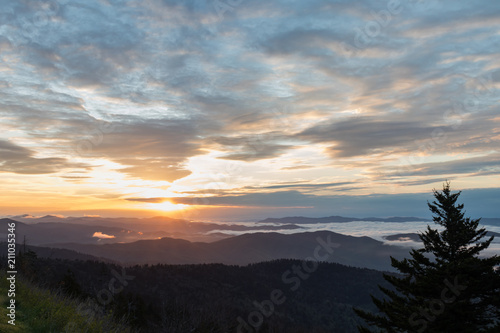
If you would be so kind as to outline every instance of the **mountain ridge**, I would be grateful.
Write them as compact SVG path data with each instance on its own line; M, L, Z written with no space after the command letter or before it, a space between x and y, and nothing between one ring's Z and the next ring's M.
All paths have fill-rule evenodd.
M300 224L307 224L330 223L341 223L362 221L371 222L413 222L417 221L424 222L431 222L431 220L423 218L413 217L398 217L378 218L374 217L358 218L338 216L320 217L319 218L298 216L292 216L294 217L272 218L267 218L263 220L258 221L258 223L267 223Z
M130 243L118 243L101 245L68 243L49 244L52 247L65 248L99 257L107 258L126 265L143 264L185 264L218 263L233 265L242 265L277 259L306 259L314 256L319 245L327 243L332 245L332 252L326 261L339 263L357 267L364 267L381 270L391 270L389 255L399 258L407 256L409 249L401 247L386 245L381 242L365 236L359 237L345 235L328 231L303 232L302 233L284 234L272 232L264 233L249 233L209 243L199 242L191 242L184 240L165 237L157 240L142 240ZM322 250L322 254L328 253Z

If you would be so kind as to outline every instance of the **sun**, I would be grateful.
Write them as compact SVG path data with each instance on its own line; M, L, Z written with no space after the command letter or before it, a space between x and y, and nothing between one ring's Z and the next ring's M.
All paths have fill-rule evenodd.
M164 201L166 202L156 203L152 203L148 204L148 208L154 210L168 212L183 210L189 207L189 205L181 204L175 204L168 201Z

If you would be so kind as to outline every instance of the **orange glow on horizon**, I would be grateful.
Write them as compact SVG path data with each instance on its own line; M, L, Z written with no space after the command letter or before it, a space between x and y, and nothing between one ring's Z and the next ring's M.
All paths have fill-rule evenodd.
M164 201L166 202L156 203L148 203L146 207L145 208L158 211L167 212L179 211L187 209L191 206L183 204L175 204L168 201Z

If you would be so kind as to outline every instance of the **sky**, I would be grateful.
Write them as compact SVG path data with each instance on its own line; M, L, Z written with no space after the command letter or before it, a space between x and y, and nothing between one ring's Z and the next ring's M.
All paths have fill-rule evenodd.
M476 217L500 217L500 3L493 1L435 1L431 0L345 1L178 0L114 1L25 0L5 2L0 7L0 214L45 214L123 216L152 216L161 214L192 219L251 219L257 216L429 216L426 201L449 179L454 190L462 190L467 212Z

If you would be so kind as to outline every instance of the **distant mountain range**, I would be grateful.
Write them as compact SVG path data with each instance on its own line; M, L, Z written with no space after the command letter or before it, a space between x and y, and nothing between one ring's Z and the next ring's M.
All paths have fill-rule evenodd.
M481 219L480 223L486 225L500 226L500 218L481 218Z
M344 235L328 231L318 231L316 232L297 233L288 235L273 232L245 234L210 243L192 242L180 239L166 238L155 240L145 240L122 244L106 244L100 245L71 243L55 244L51 246L69 249L79 252L109 259L126 264L154 264L158 263L173 264L217 263L243 265L282 258L293 259L303 259L314 256L317 250L321 252L321 261L334 262L356 267L364 267L381 270L392 270L389 256L401 258L408 254L408 248L387 245L368 237L356 237ZM322 239L323 243L334 244L331 255L323 249L316 250L322 243L317 239Z
M302 229L302 227L295 225L265 226L250 226L231 224L224 224L197 222L190 222L183 220L170 219L161 217L148 219L133 219L134 225L127 219L87 218L68 218L64 219L55 217L58 222L54 222L54 218L45 218L37 219L38 223L33 223L30 218L30 224L6 218L0 220L0 226L12 222L16 222L16 233L18 242L22 242L25 236L28 244L33 245L43 245L64 242L69 242L90 244L123 243L149 239L156 239L167 237L190 240L196 242L211 242L233 236L223 232L236 232L287 230ZM0 240L6 240L7 228L0 228Z
M316 218L304 217L299 216L295 217L273 218L269 218L259 221L259 223L269 223L292 224L307 224L330 223L341 223L359 221L384 222L412 222L419 221L430 222L430 220L422 218L414 217L400 217L378 218L374 217L358 218L349 217L335 216Z
M129 228L132 226L140 225L143 230L158 230L158 227L188 223L197 223L214 224L211 222L193 222L180 219L176 219L163 216L159 216L148 218L129 218L125 217L115 218L105 218L97 216L71 217L61 217L53 215L48 215L41 217L35 217L26 214L15 216L9 216L11 219L29 224L52 222L62 222L75 224L94 225L103 225ZM334 223L353 222L357 221L378 222L432 222L432 220L419 217L369 217L359 218L339 216L320 217L316 218L314 217L292 216L294 217L271 218L267 218L258 222L259 223L299 224ZM489 218L483 217L480 222L483 224L500 226L500 218ZM222 223L218 225L226 225L228 224Z
M16 248L17 253L30 250L35 252L38 257L45 258L53 259L76 260L83 260L98 261L110 263L116 263L115 261L105 258L100 258L87 254L80 253L75 251L61 248L54 248L34 246L29 245L25 248L20 243ZM0 242L0 256L7 256L7 251L8 247L6 242Z
M396 234L382 237L385 239L391 241L406 241L410 240L416 242L421 242L421 240L418 234L416 233L403 233L399 234ZM495 237L494 241L499 241L500 239L500 233L488 231L486 235L488 237L494 236Z
M321 217L317 218L309 217L296 216L294 217L272 218L267 218L258 222L259 223L293 224L308 224L331 223L342 223L362 221L365 222L393 222L397 223L412 222L427 222L432 223L432 220L418 217L390 217L384 218L370 217L360 218L337 216ZM487 225L500 226L500 218L481 218L480 224Z
M366 267L381 270L391 270L389 255L400 258L408 255L409 248L388 245L368 237L354 237L327 231L303 232L307 224L328 223L341 223L354 221L410 222L427 220L413 217L371 218L360 219L337 216L318 218L297 217L269 218L261 221L256 225L193 222L165 217L139 218L72 217L62 218L53 215L37 218L18 216L23 222L5 218L0 220L0 242L7 239L7 223L16 221L16 231L17 243L22 244L26 238L27 245L71 250L98 258L126 264L153 264L157 263L172 264L224 263L241 265L277 259L303 259L312 256L318 244L317 238L329 238L338 246L327 261L358 267ZM386 235L385 240L394 241L410 240L419 241L417 233ZM486 223L495 223L497 219L482 219ZM295 232L291 234L278 233L284 229ZM496 241L500 240L500 233L489 232L497 237ZM54 250L44 250L55 258ZM67 253L68 258L75 257L74 253ZM67 254L58 253L59 257Z

